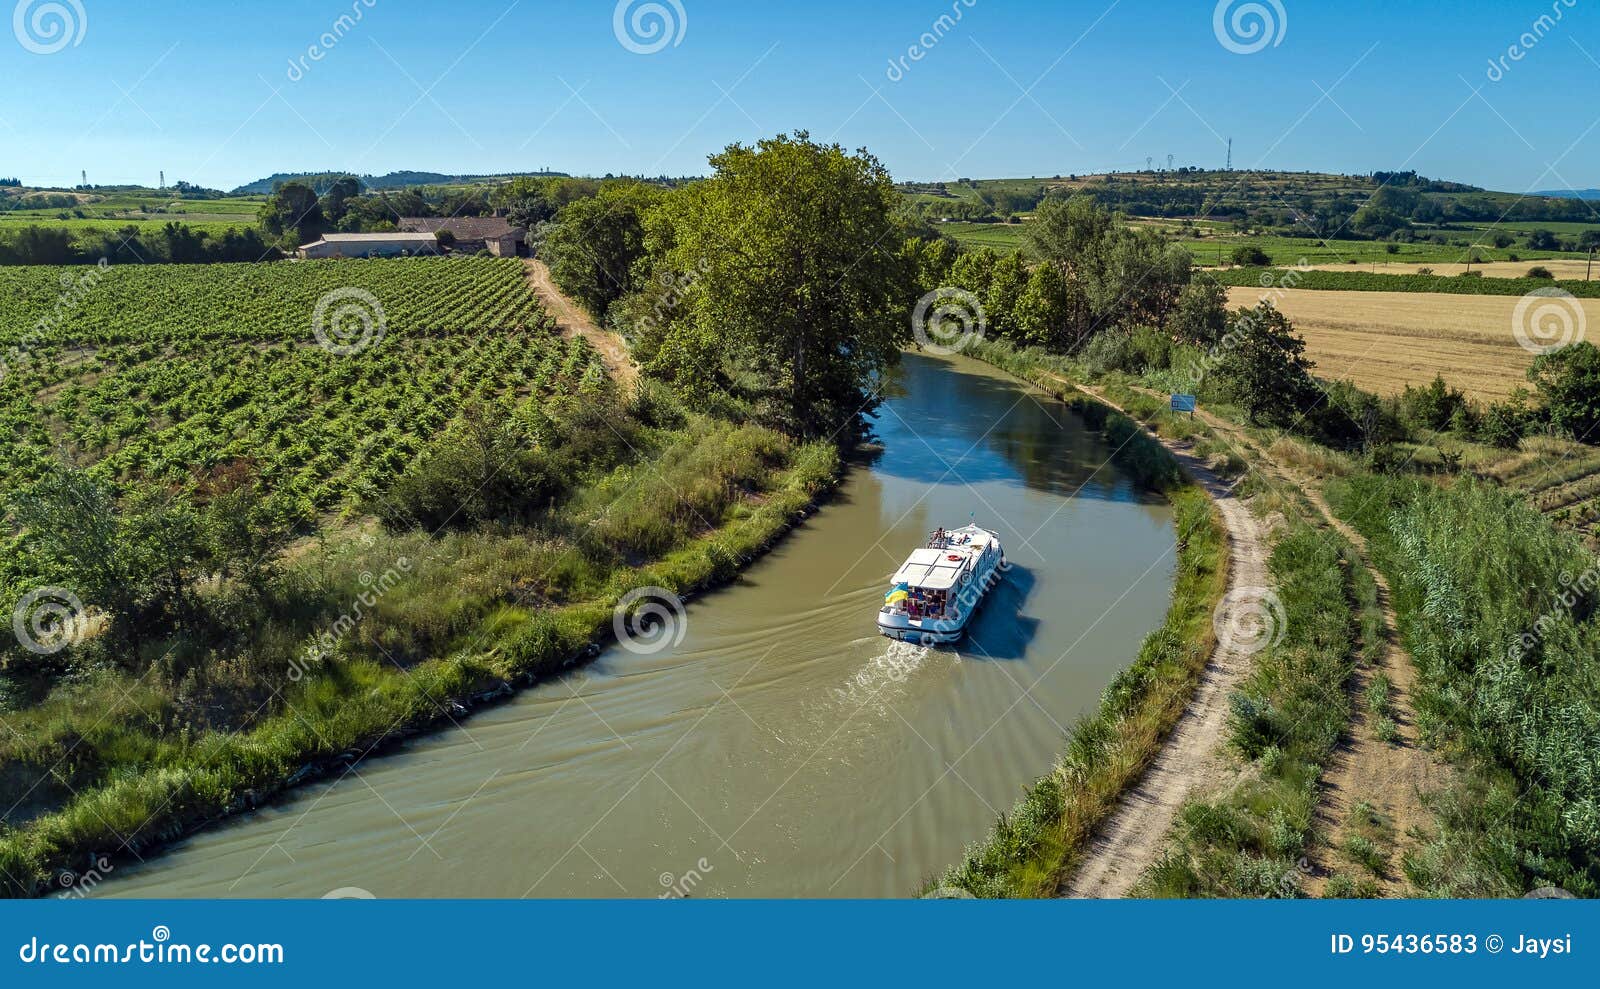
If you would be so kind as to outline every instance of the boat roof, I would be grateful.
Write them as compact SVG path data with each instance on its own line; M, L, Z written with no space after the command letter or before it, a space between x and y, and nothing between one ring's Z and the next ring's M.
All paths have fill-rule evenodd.
M943 590L954 586L967 562L966 554L961 554L961 560L948 560L949 551L928 548L913 550L911 556L895 575L894 580L916 587L935 590Z

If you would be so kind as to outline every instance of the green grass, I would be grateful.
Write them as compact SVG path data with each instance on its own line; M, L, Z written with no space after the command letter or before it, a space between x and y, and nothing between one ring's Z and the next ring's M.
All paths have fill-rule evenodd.
M1595 658L1600 652L1595 593L1577 583L1595 561L1572 535L1559 533L1518 496L1469 479L1445 488L1414 478L1362 475L1329 482L1328 495L1333 508L1366 536L1376 561L1389 577L1402 636L1417 666L1420 684L1413 698L1424 742L1454 758L1460 771L1451 785L1430 797L1438 830L1404 861L1407 877L1425 894L1447 896L1517 896L1539 886L1558 886L1583 897L1600 893L1600 775L1594 771L1600 746L1600 698L1594 689Z

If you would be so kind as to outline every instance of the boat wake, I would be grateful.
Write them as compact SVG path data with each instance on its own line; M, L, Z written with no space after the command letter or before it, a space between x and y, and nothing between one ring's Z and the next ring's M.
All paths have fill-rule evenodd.
M935 652L933 648L912 643L891 640L883 652L871 659L851 676L837 691L842 702L859 706L888 699L926 664L928 660Z

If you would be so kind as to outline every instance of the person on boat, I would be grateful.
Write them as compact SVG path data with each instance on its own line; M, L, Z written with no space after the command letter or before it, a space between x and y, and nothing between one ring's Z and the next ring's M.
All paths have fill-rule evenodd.
M935 530L932 542L936 548L943 548L946 544L946 536L945 531L941 526Z

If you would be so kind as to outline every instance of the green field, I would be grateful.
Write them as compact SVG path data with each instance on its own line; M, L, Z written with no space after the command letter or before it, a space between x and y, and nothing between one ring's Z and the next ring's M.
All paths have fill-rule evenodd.
M1392 253L1389 242L1366 240L1324 240L1263 235L1187 238L1179 240L1194 256L1197 263L1203 265L1226 263L1232 251L1241 246L1257 247L1264 251L1274 265L1291 266L1305 262L1314 265L1344 263L1353 265L1389 262L1405 262L1429 264L1463 263L1473 256L1482 261L1530 261L1560 258L1582 258L1582 254L1558 251L1532 251L1524 247L1495 248L1485 242L1472 246L1443 245L1424 242L1396 243ZM1482 238L1481 232L1455 236L1471 243Z
M1351 263L1352 267L1377 262L1405 262L1431 264L1461 263L1472 254L1485 261L1532 261L1559 258L1583 258L1583 254L1555 251L1530 251L1525 248L1497 249L1485 244L1472 248L1419 242L1395 244L1395 253L1390 253L1387 242L1364 240L1322 240L1261 235L1243 236L1220 234L1209 236L1178 237L1175 241L1188 249L1198 265L1213 266L1227 263L1232 252L1243 245L1262 249L1274 265ZM1022 249L1026 224L950 222L937 224L935 228L969 249L990 248L1001 251Z
M428 260L254 265L0 268L0 353L10 369L0 398L0 500L44 473L63 451L119 483L151 478L182 487L198 483L213 468L244 461L309 514L372 498L383 482L470 400L505 399L521 402L597 386L605 379L599 359L581 344L553 339L516 260ZM324 335L334 344L362 348L348 355L320 345L313 326L320 299L335 291L368 293L336 300L324 310Z
M1024 224L948 222L938 224L937 229L942 233L954 238L962 246L975 249L987 247L1004 252L1023 248Z

